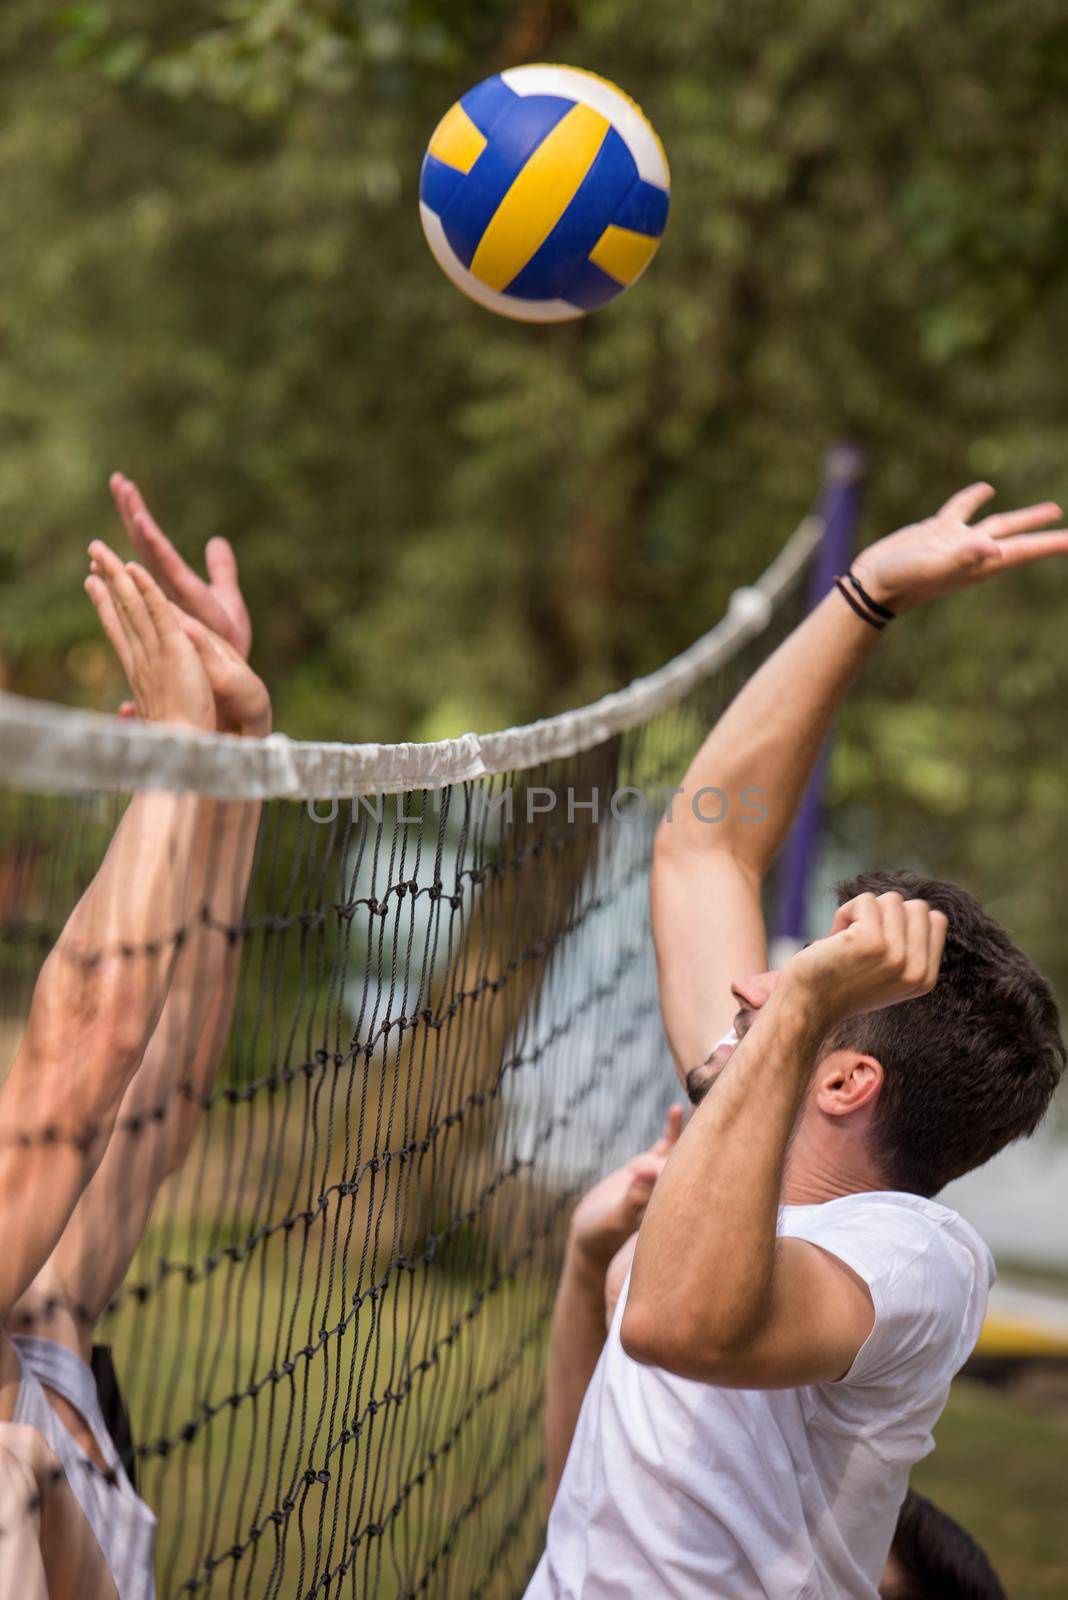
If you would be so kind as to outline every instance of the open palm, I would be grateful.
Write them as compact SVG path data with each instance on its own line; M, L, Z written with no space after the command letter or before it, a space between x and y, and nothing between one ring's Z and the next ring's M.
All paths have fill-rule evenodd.
M970 520L996 493L990 484L976 483L958 492L933 517L906 527L866 548L854 563L852 569L873 599L899 612L983 580L999 572L1068 552L1068 529L1049 530L1046 525L1061 518L1061 507L1050 501L1011 511L992 514L973 524Z
M135 549L167 596L187 613L233 647L247 661L253 640L251 622L239 584L237 561L229 541L218 536L208 541L205 551L207 582L193 571L152 517L136 484L118 472L109 479L112 495Z

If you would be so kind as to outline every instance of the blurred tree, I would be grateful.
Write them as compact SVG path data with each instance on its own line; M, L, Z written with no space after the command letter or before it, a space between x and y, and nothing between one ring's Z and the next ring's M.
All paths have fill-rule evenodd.
M104 478L115 465L139 477L164 523L188 552L219 530L235 539L258 622L257 650L288 732L345 739L431 737L526 719L588 698L656 665L706 627L780 544L813 493L821 447L844 434L871 453L870 535L926 512L964 479L988 475L1009 499L1068 495L1062 440L1068 225L1068 15L1057 1L903 0L873 9L854 0L659 0L525 0L184 0L99 0L61 6L8 0L0 16L0 174L9 222L1 272L0 655L13 688L106 706L119 686L79 591L85 540L110 526ZM1057 934L1062 846L1066 570L1045 567L900 623L846 715L834 783L843 829L865 851L938 865L982 891L1063 980L1068 970ZM563 58L611 75L646 104L668 147L675 187L667 240L648 278L617 306L581 325L538 330L494 319L456 295L424 250L415 201L422 148L441 111L474 80L512 61Z

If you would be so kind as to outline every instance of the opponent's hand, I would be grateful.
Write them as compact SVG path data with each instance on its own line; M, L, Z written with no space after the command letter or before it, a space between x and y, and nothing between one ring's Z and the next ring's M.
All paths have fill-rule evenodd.
M94 566L84 585L125 673L133 695L137 714L146 720L187 726L202 731L214 731L217 726L215 696L199 650L180 625L178 609L170 603L147 571L135 563L125 565L103 541L93 541L89 551Z
M117 472L109 479L112 495L135 549L168 597L183 610L232 646L247 661L253 637L249 614L240 589L236 557L228 540L217 536L208 541L204 556L209 581L202 580L182 557L152 517L135 483Z
M246 736L263 737L271 732L272 712L269 694L263 682L233 646L179 608L174 608L179 626L197 650L214 695L218 731Z
M569 1245L589 1267L604 1274L615 1255L639 1227L657 1180L672 1149L677 1142L682 1129L682 1106L674 1105L668 1114L664 1133L652 1146L600 1181L578 1203L571 1219Z
M852 1015L873 1011L930 992L937 982L948 926L947 917L920 899L905 900L897 892L861 894L838 909L829 935L798 952L785 966L780 981L785 993L800 991L807 1009L826 1028Z
M986 517L974 524L970 520L996 492L988 483L976 483L953 495L935 516L902 529L868 547L854 560L852 569L871 598L897 612L905 611L927 600L956 591L1004 571L1068 552L1068 530L1060 529L1036 532L1063 515L1057 503L1047 502Z

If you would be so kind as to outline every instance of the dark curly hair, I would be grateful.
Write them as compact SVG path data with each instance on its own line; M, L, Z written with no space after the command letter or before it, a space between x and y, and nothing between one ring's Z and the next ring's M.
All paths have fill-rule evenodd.
M982 1164L1013 1140L1031 1134L1042 1120L1067 1061L1056 1003L1048 981L971 894L957 886L913 872L876 870L862 873L837 885L839 905L863 893L899 892L904 898L921 898L947 915L949 927L938 983L930 994L845 1021L831 1035L830 1047L858 1049L880 1061L886 1075L874 1124L877 1156L885 1179L894 1188L929 1196L960 1175Z

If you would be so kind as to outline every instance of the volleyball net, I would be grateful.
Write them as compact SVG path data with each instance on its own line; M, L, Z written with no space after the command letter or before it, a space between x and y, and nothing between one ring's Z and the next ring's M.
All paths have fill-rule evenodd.
M567 1218L578 1193L654 1138L677 1088L663 1042L646 899L653 830L710 722L800 616L824 525L811 516L711 633L658 673L581 711L494 735L423 746L339 746L197 737L0 696L0 1023L4 1064L51 1049L66 1087L58 1103L46 1077L27 1075L18 1117L0 1129L0 1154L34 1197L62 1186L80 1163L98 1164L57 1253L6 1319L10 1334L49 1337L72 1306L80 1337L110 1347L130 1423L125 1459L159 1521L156 1567L159 1594L309 1600L316 1596L521 1595L544 1537L542 1407L547 1336ZM113 1128L84 1097L88 1074L113 1072L109 1048L127 1062Z

